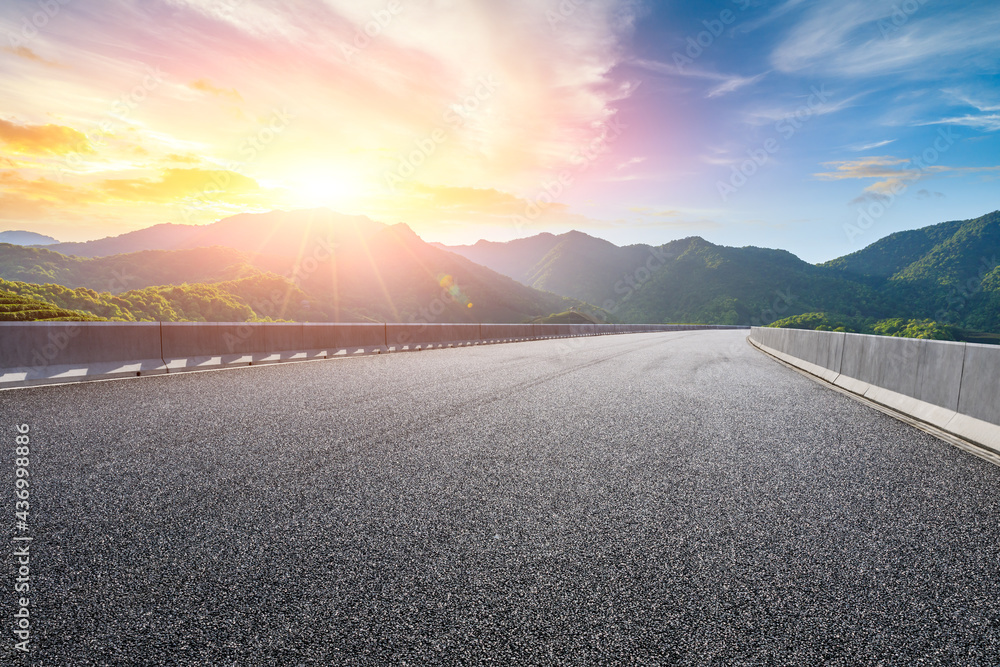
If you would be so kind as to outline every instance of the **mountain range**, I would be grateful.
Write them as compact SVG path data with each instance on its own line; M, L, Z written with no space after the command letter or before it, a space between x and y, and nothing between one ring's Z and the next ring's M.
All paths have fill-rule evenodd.
M595 311L579 301L533 289L463 258L425 243L405 225L388 225L358 216L344 216L323 209L238 215L206 226L165 224L95 241L38 247L0 245L0 279L7 281L4 290L48 301L61 308L86 309L106 317L145 319L172 312L232 316L319 321L367 321L518 322L576 308ZM257 276L262 293L247 293L247 282L233 282ZM37 290L38 283L85 291L70 295L63 289ZM183 295L166 287L188 285ZM92 302L101 292L109 295L97 304ZM173 303L182 296L197 303ZM243 294L231 291L238 283ZM222 282L232 289L220 291Z
M35 245L39 246L57 244L58 242L55 238L33 232L18 230L10 230L0 232L0 243L20 245Z
M455 246L448 249L538 289L548 290L595 304L626 322L699 322L729 324L764 324L787 312L802 312L833 307L878 311L882 305L878 293L858 281L846 280L834 270L805 263L787 251L752 247L734 248L714 245L697 236L679 240L661 246L635 245L620 247L575 231L555 236L548 233L503 244L483 241L471 246Z
M637 245L620 247L575 231L559 235L544 234L505 243L483 241L467 246L440 246L539 289L548 290L595 304L626 321L675 322L687 321L732 324L763 324L807 314L821 314L873 325L883 319L932 319L944 325L981 331L1000 331L997 257L1000 253L1000 211L976 219L948 222L888 236L857 252L819 265L808 264L786 251L751 247L733 248L714 245L697 236L659 246Z
M292 296L279 298L284 307L251 309L256 316L292 319L406 321L526 321L570 310L622 322L693 322L731 324L769 324L850 330L933 331L946 338L961 330L1000 332L1000 213L892 234L857 252L815 266L786 251L753 247L731 248L691 236L662 245L619 246L577 231L557 235L546 233L505 243L482 241L465 247L426 243L404 224L387 225L362 216L346 216L320 210L237 215L203 227L165 224L98 241L33 248L0 245L0 278L31 283L47 282L111 292L188 284L243 285L244 294L226 296L246 301L249 277ZM113 282L125 272L133 281L121 286Z

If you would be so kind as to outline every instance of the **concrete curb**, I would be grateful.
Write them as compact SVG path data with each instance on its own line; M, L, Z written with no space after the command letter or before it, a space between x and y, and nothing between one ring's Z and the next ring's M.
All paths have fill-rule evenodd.
M996 392L1000 379L1000 347L951 342L789 329L771 329L754 327L748 339L751 344L771 356L849 393L886 408L892 414L903 415L946 435L956 438L1000 456L1000 398ZM840 345L840 354L830 354ZM815 363L824 358L826 363Z

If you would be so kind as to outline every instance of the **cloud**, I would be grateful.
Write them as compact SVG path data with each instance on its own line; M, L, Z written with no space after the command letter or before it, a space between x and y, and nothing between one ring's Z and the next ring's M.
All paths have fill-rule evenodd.
M243 102L243 98L235 88L225 89L215 86L205 79L199 79L189 84L192 89L211 94L216 96L227 97L237 102Z
M192 197L201 199L222 200L259 192L261 188L255 180L238 173L226 170L211 170L192 168L188 169L166 169L157 180L143 178L123 179L106 179L100 183L100 191L110 198L138 202L166 202L177 201Z
M162 158L162 161L166 163L194 164L198 164L202 162L202 158L189 153L185 154L169 153Z
M45 178L33 179L28 179L14 170L0 172L0 183L5 193L14 193L31 199L54 203L60 202L67 203L75 203L90 200L92 196L86 189L77 188L63 183Z
M772 51L771 62L778 71L787 72L810 70L843 77L867 77L905 73L910 76L924 78L936 77L956 64L956 55L973 53L983 56L1000 50L996 35L1000 27L1000 16L989 3L946 15L922 7L901 17L898 3L893 0L825 0L810 4L810 11L787 34L787 38Z
M744 113L745 122L751 125L763 125L795 118L801 120L815 116L821 116L839 112L852 107L854 102L866 93L859 93L843 99L835 100L835 94L827 92L823 87L816 89L823 93L822 98L814 93L805 97L803 102L796 105L761 107L749 110Z
M6 219L25 218L37 218L51 215L52 209L60 209L70 206L84 205L95 200L95 194L88 189L73 187L60 182L44 178L27 179L14 170L0 172L0 215Z
M711 98L720 96L754 84L766 76L769 72L765 72L751 77L732 76L728 77L721 83L708 92L707 97Z
M646 157L633 157L615 166L615 171L621 171L626 169L634 165L640 164L646 161Z
M921 178L924 172L946 170L945 167L934 165L925 166L922 170L905 166L910 164L911 160L886 156L876 156L844 161L828 162L824 166L833 167L834 171L813 174L822 180L869 179L879 179L864 189L864 193L850 203L857 203L884 199L896 194L907 187L907 181L913 181Z
M885 203L893 199L893 196L879 192L870 191L867 189L860 195L850 200L848 205L853 205L873 203Z
M37 54L29 48L25 46L18 46L16 47L4 47L3 50L13 54L21 58L35 62L50 67L60 67L59 63L45 59Z
M943 165L914 164L912 160L890 156L876 156L844 161L827 162L824 166L832 167L834 171L813 174L822 180L877 179L875 183L866 186L862 195L854 199L851 203L889 199L906 189L910 183L935 174L1000 173L1000 166L986 167L954 167Z
M982 112L989 112L1000 111L1000 104L993 102L988 102L981 99L975 94L971 94L953 89L947 89L941 92L943 92L959 103L972 107Z
M719 82L707 92L706 97L711 98L718 97L755 84L769 74L769 70L753 76L744 76L733 74L726 74L703 69L688 67L681 68L676 65L659 61L644 59L632 59L626 62L631 65L655 74L678 77L691 78Z
M832 167L835 171L813 174L824 180L836 180L866 178L883 178L895 176L903 172L903 168L898 165L906 165L910 160L903 158L898 158L891 156L875 156L843 161L824 162L824 166Z
M4 142L10 150L20 153L42 155L46 154L63 155L75 152L80 153L92 153L93 149L85 134L69 127L54 124L40 125L21 125L8 121L0 119L0 141Z
M301 111L296 122L313 130L313 148L344 149L347 143L396 153L441 122L442 115L470 98L476 109L450 126L446 157L427 167L439 182L490 181L513 185L527 172L563 168L572 163L573 154L595 137L595 129L615 115L614 103L630 95L634 88L614 70L623 56L638 5L635 0L592 0L582 3L559 0L464 0L433 8L426 3L401 2L399 11L389 12L385 0L333 0L292 6L271 0L245 0L237 11L224 12L219 3L206 0L174 0L190 16L184 42L218 44L223 33L228 47L214 60L206 57L206 83L223 76L226 66L254 74L238 87L248 101L261 91L272 96L277 89ZM485 79L497 83L483 98L475 101ZM383 26L372 18L375 14L383 18Z
M746 21L741 23L734 28L735 32L748 33L769 24L802 5L806 0L786 0L786 2L771 9L769 13L758 19L751 21Z
M961 116L948 117L937 120L920 123L917 125L937 125L941 124L960 125L982 130L989 132L1000 131L1000 114L989 114L977 115L968 114Z
M856 152L863 152L884 146L894 142L896 139L890 139L888 140L884 140L872 143L856 145L849 147L849 150Z
M920 199L941 198L945 198L945 194L937 191L930 191L926 189L920 189L916 194L917 198Z

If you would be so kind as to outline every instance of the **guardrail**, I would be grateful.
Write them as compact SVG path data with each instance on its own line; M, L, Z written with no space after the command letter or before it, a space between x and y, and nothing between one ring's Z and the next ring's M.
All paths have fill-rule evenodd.
M330 358L350 355L410 351L435 348L584 336L646 332L749 328L714 325L554 324L414 324L380 323L339 324L326 323L62 322L0 322L0 388L210 369L220 367Z
M752 327L750 341L775 357L840 387L964 439L1000 453L1000 347L990 345L805 330Z

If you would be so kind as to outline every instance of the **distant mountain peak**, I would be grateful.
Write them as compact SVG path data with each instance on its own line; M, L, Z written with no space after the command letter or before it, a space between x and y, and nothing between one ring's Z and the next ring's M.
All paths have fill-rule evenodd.
M297 256L326 244L352 243L387 227L364 216L343 215L325 208L298 210L278 210L266 212L237 214L206 225L194 225L163 223L115 236L81 243L59 243L50 248L64 254L85 257L99 257L149 250L170 250L200 247L224 246L252 254L265 253L276 255Z
M33 232L21 230L9 230L0 232L0 243L8 243L14 245L36 245L41 246L55 244L59 241L52 237Z

